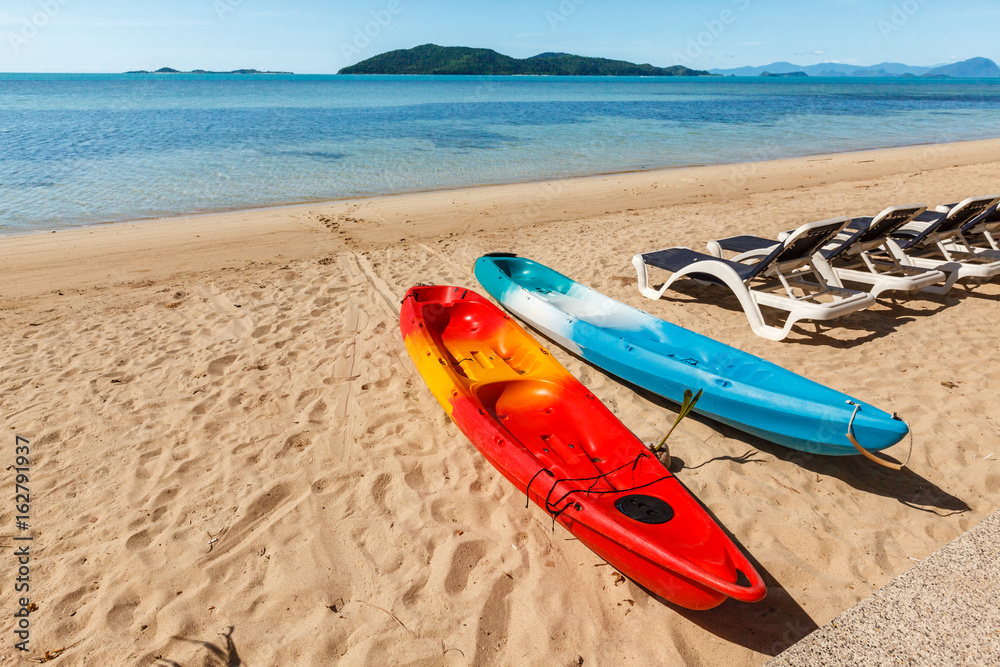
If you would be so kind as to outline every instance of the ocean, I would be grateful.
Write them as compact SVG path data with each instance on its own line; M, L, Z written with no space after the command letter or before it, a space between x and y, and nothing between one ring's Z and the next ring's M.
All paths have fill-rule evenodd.
M0 74L0 235L116 221L403 192L680 166L741 162L863 149L1000 137L1000 82L993 80L536 77L427 77L413 76Z

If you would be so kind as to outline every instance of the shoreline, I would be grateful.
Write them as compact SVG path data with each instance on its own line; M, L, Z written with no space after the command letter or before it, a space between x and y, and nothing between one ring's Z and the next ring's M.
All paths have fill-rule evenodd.
M6 239L36 234L56 233L82 229L99 228L109 225L134 224L235 214L254 211L290 209L308 206L331 205L346 202L437 193L445 193L499 187L533 185L642 174L651 175L674 172L680 170L712 168L727 168L790 161L910 149L922 149L980 144L988 148L1000 141L1000 137L972 139L943 143L918 143L895 146L795 155L754 162L724 162L614 171L496 183L480 183L449 187L376 194L265 204L235 208L224 208L202 211L116 220L104 220L77 224L71 223L63 227L48 227L35 230L0 232L0 244Z
M18 276L5 295L8 299L41 295L53 280L71 291L120 282L122 276L145 279L214 268L221 264L314 257L348 247L360 248L383 247L405 240L418 240L452 234L518 230L557 220L577 219L700 202L733 201L770 192L969 165L1000 158L1000 138L839 153L758 162L700 166L422 192L140 220L0 237L0 276ZM844 207L815 210L815 219L845 214L862 215L871 212ZM958 187L952 196L965 196L966 191ZM61 258L74 257L70 266Z

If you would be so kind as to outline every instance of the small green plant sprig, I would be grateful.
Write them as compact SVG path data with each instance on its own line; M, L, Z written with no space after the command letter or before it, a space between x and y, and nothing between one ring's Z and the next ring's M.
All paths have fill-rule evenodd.
M702 395L703 390L699 390L695 395L690 389L686 389L684 393L684 399L680 410L673 424L669 430L659 443L651 449L664 464L669 467L670 460L669 451L665 444L670 436L679 424L693 409Z

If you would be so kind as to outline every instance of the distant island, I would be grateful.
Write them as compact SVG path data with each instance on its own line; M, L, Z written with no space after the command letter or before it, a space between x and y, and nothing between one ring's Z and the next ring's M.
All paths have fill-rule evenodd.
M794 78L797 77L808 77L808 74L802 71L798 71L782 73L774 73L767 71L765 71L759 74L760 77Z
M870 66L860 66L829 62L808 66L802 66L782 61L763 66L725 69L711 69L710 73L718 75L748 76L777 75L799 76L802 72L811 77L915 77L938 78L1000 78L1000 69L995 62L987 58L977 57L956 63L929 67L912 66L899 63L886 62Z
M708 76L710 72L691 69L678 65L663 68L650 65L561 53L546 52L524 59L517 59L490 49L463 47L442 47L431 43L409 49L396 50L381 54L340 70L339 74L472 75L543 75L568 76Z
M142 70L127 71L125 74L281 74L285 75L294 73L291 72L273 71L262 71L255 69L241 69L229 71L211 71L198 69L185 72L168 67L164 67L154 71Z

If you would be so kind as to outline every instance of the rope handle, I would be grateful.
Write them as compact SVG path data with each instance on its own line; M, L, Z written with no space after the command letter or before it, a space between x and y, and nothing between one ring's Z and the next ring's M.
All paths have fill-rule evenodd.
M854 410L850 419L846 436L851 443L863 456L881 466L898 471L902 470L907 464L912 454L913 444L913 435L912 430L906 421L902 420L907 427L909 435L909 449L905 460L900 464L896 464L877 457L867 450L862 447L856 438L853 433L853 423L857 414L861 407L860 403L851 400L845 402L854 406Z

